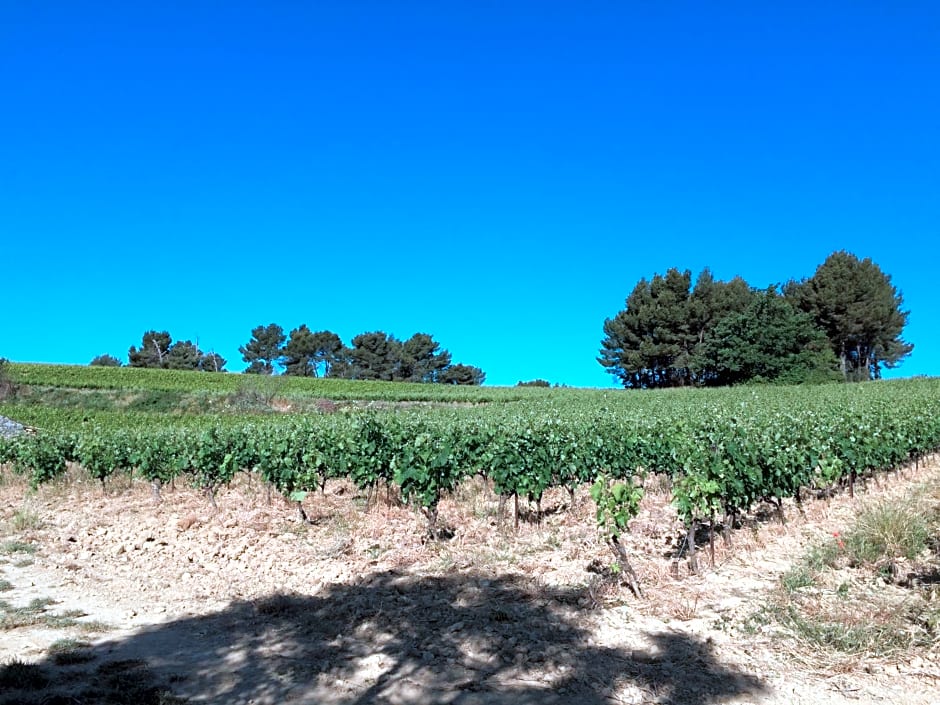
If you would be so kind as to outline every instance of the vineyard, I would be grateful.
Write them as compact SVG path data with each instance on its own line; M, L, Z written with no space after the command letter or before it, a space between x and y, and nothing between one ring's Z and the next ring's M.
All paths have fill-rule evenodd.
M940 380L912 380L818 387L769 387L651 392L585 390L455 389L450 401L475 403L341 408L319 413L179 415L68 410L0 403L0 412L37 429L33 433L0 442L0 462L35 486L55 480L74 462L103 484L117 474L129 474L152 483L156 497L167 482L186 481L205 490L209 501L239 473L252 473L293 503L302 518L330 479L345 478L373 497L381 488L400 497L425 515L430 537L443 537L446 517L439 517L439 501L473 477L483 477L519 521L521 500L540 516L542 495L550 488L565 488L573 496L587 486L597 506L598 526L636 593L639 589L619 539L636 513L646 480L655 474L671 487L673 504L688 531L687 552L692 570L696 570L696 534L703 528L724 533L744 516L767 503L782 515L784 498L800 503L809 495L843 489L852 493L857 479L915 462L940 447ZM19 383L81 387L131 385L193 390L201 385L236 385L238 376L142 370L14 366ZM444 402L451 390L428 385L340 382L333 389L332 380L291 380L290 393L338 399L422 400Z

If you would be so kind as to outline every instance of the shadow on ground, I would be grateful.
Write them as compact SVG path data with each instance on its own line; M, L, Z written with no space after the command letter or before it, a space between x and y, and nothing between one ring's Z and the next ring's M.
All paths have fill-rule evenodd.
M330 585L315 596L280 594L259 600L236 602L220 612L177 620L144 629L124 639L100 643L77 655L88 662L61 666L51 657L33 670L49 681L30 690L10 691L9 666L0 669L0 683L6 683L8 696L0 695L0 703L165 703L194 701L233 704L328 703L339 705L428 702L460 705L559 704L607 705L610 701L698 705L726 702L737 695L765 692L762 681L718 662L711 646L687 635L667 632L639 635L637 645L597 646L586 623L592 614L579 607L580 591L547 590L517 577L494 578L471 573L429 579L390 572L376 573L357 585ZM114 672L139 685L137 693L121 695L120 681L105 692L100 686L103 672Z

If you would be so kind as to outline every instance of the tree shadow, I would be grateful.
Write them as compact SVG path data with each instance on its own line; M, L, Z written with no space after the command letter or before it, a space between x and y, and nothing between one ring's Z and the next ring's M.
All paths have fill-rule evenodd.
M61 666L52 657L38 667L52 680L45 687L4 702L131 702L84 695L98 672L109 663L139 665L136 677L166 702L173 702L168 693L195 701L226 703L327 703L361 705L376 703L444 702L458 705L561 704L605 705L622 697L627 702L652 700L669 705L705 705L722 702L740 694L766 692L766 685L758 678L719 662L710 644L678 632L638 634L636 643L602 646L592 642L588 613L578 606L582 592L534 587L525 578L467 573L438 577L418 577L390 571L368 576L359 584L329 586L316 595L279 594L259 600L234 602L222 611L147 627L125 638L99 643L84 653L91 663Z

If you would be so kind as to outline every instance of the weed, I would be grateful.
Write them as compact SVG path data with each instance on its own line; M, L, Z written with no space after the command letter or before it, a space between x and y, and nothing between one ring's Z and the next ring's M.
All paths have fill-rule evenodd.
M25 506L16 511L10 521L11 528L16 532L32 529L39 529L42 525L42 520L39 514L30 508Z
M37 549L35 545L26 542L15 540L9 540L0 544L0 554L10 554L19 553L34 554Z
M76 624L77 628L84 633L97 633L109 631L113 627L109 624L98 620L89 620L91 621L77 622Z
M838 565L840 556L844 548L842 540L837 535L836 540L829 540L820 545L814 546L809 552L805 560L805 565L810 571L819 572L829 568L834 568Z
M60 666L81 664L94 660L95 656L89 650L91 645L87 642L70 638L58 640L49 646L47 651L52 660L55 664Z
M940 526L932 525L931 513L925 505L922 493L899 501L883 503L861 511L849 529L812 548L801 562L781 578L780 589L764 609L745 624L745 629L765 632L770 623L777 624L786 633L811 647L822 660L826 654L837 660L847 657L905 658L918 651L935 648L940 641L940 604L920 581L898 581L899 567L923 554L940 533ZM917 570L926 571L936 562L929 560Z
M13 584L9 581L4 579L0 579L0 592L3 592L13 590L14 588Z
M16 568L24 568L33 565L34 561L31 559L23 559L11 564Z
M14 659L0 666L0 689L19 690L37 690L45 687L49 681L44 671L40 666Z
M800 589L810 587L815 584L815 573L806 566L800 566L789 571L782 576L781 581L782 586L787 594L792 593Z
M845 535L845 545L846 551L854 565L872 564L884 559L893 559L900 558L913 559L925 550L931 532L927 519L918 507L896 503L886 503L868 509L860 514L853 529Z

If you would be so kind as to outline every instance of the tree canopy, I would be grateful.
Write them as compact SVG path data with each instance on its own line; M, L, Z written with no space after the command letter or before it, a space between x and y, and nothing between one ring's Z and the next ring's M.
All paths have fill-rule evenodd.
M283 358L284 353L283 349L286 339L282 326L272 323L267 325L259 325L250 332L252 336L248 343L239 347L239 351L242 355L244 362L248 363L248 367L244 372L258 374L271 374L275 373L275 367Z
M143 334L140 348L131 345L128 353L129 365L135 367L192 370L199 370L211 372L223 372L226 362L221 356L213 352L206 353L200 350L196 344L189 340L173 342L169 332L150 330ZM90 363L96 365L112 364L110 356L100 356Z
M116 357L109 354L101 354L92 359L89 365L91 366L118 367L122 366L121 360Z
M833 353L838 357L843 378L850 381L879 379L882 366L892 368L901 362L914 348L900 337L908 319L909 312L902 310L903 298L886 274L869 258L862 260L847 251L832 253L810 279L789 283L785 290L787 295L799 308L812 316L827 334Z
M486 375L479 368L463 365L453 365L451 353L443 348L429 333L417 333L403 342L394 336L381 331L367 332L354 336L348 348L336 333L328 330L313 331L305 324L295 327L287 337L279 325L271 324L253 329L251 340L239 349L248 365L246 373L277 374L277 366L283 366L285 375L350 379L462 384L481 384Z
M714 324L727 314L744 310L754 296L749 286L739 278L726 282L717 281L707 269L700 274L693 290L690 270L681 272L673 267L664 276L657 274L651 280L641 279L626 300L626 307L613 318L605 320L599 362L625 386L639 388L669 387L713 383L715 372L703 357L703 347Z
M758 292L738 276L727 282L717 281L706 268L698 277L693 289L690 270L669 269L665 275L656 274L651 280L640 279L627 298L625 309L605 321L598 362L625 386L639 388L732 384L755 380L787 382L825 381L840 378L851 381L878 378L881 368L895 366L913 349L900 337L909 313L902 310L902 297L871 259L860 260L847 252L836 252L807 280L789 283L780 291L775 285Z

